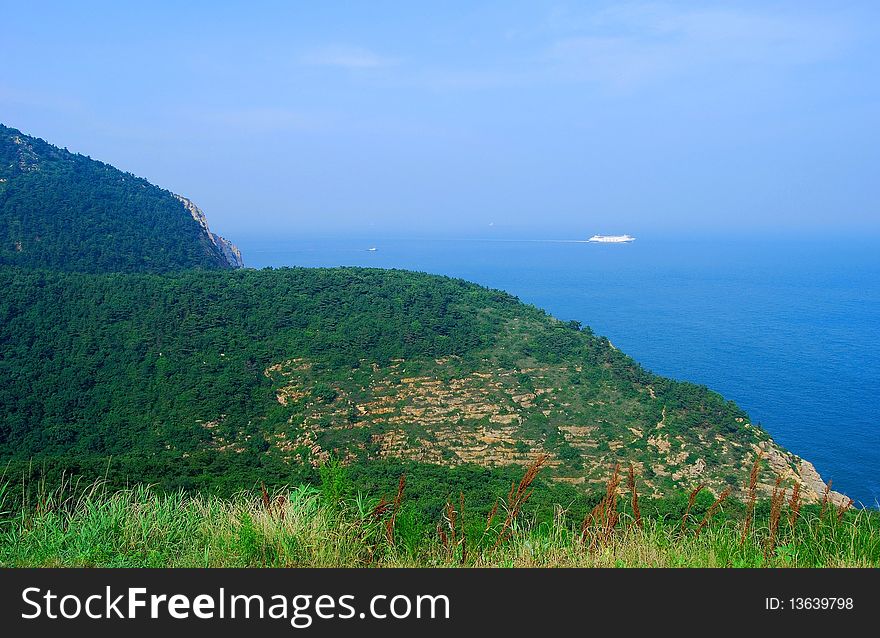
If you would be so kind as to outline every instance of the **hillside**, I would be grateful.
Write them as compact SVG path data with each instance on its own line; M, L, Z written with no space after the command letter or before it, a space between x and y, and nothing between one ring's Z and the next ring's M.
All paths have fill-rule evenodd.
M654 376L577 322L563 323L507 294L458 280L412 272L359 269L244 270L236 247L210 232L204 215L194 203L111 167L0 125L0 399L0 462L15 472L76 472L123 482L155 482L166 488L206 488L229 492L264 481L273 485L314 480L317 469L335 461L366 470L365 483L402 464L430 475L439 468L471 467L511 469L546 458L543 479L571 493L601 492L613 465L633 466L642 494L661 498L702 485L716 496L728 488L741 497L758 454L766 467L757 489L768 496L777 482L800 485L804 500L816 502L827 487L810 464L783 450L738 407L707 388Z
M728 485L740 495L757 451L768 461L759 489L768 495L777 476L801 484L805 500L816 501L824 486L810 465L782 450L735 405L703 387L672 381L646 372L607 341L574 323L563 323L505 294L459 280L408 272L365 269L299 269L180 272L172 275L45 273L4 267L0 272L0 374L6 381L0 389L0 461L48 463L98 472L110 455L124 478L159 482L168 487L248 486L258 479L281 483L333 457L357 466L394 458L447 466L474 464L489 466L525 465L544 453L550 455L545 477L587 491L601 488L613 463L634 464L642 492L659 497L703 483L717 495Z
M243 263L236 247L209 230L204 216L194 204L142 179L81 155L74 154L0 124L0 264L78 272L125 272L140 271L161 272L190 268L211 269L240 267Z

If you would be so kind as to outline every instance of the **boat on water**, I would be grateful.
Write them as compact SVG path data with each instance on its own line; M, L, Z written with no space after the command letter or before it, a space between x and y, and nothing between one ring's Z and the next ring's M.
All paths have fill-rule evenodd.
M376 252L377 250L377 248L375 247L371 247L366 250L369 252Z
M621 235L598 235L598 234L589 238L588 241L594 243L628 243L634 241L636 238L627 234Z

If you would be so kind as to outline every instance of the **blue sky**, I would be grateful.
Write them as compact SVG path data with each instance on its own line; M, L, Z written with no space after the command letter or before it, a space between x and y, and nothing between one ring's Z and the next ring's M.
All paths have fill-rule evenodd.
M272 3L268 2L108 3L2 3L0 122L118 166L195 200L206 212L213 227L230 236L328 234L340 231L429 235L578 237L596 232L642 234L777 231L795 233L880 232L880 3L870 2L461 2Z

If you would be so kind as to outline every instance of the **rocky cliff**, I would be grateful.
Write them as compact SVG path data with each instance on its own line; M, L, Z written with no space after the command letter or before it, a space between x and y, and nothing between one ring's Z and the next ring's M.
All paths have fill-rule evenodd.
M208 225L206 216L200 208L188 198L175 194L174 196L182 203L184 207L197 222L223 257L228 267L235 269L244 267L243 259L240 251L233 243L219 235L212 232Z

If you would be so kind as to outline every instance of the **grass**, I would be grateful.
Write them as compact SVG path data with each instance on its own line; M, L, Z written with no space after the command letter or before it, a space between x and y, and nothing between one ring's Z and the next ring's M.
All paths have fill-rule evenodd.
M464 496L449 499L438 521L422 522L407 508L404 476L393 499L370 499L361 494L342 500L332 481L325 482L323 490L311 486L242 492L230 498L193 493L161 493L145 485L110 491L100 481L83 487L66 479L54 491L41 484L34 499L12 504L10 484L0 484L0 566L189 567L400 567L880 567L880 514L873 511L802 505L793 494L786 513L784 495L777 494L767 509L748 504L746 517L715 516L724 509L726 494L719 497L703 516L690 516L693 494L683 519L640 514L638 496L629 477L622 499L618 492L620 470L615 468L603 499L582 521L573 520L563 507L558 507L553 520L538 521L520 514L531 493L530 484L540 469L540 461L527 470L521 482L487 514L467 511Z

